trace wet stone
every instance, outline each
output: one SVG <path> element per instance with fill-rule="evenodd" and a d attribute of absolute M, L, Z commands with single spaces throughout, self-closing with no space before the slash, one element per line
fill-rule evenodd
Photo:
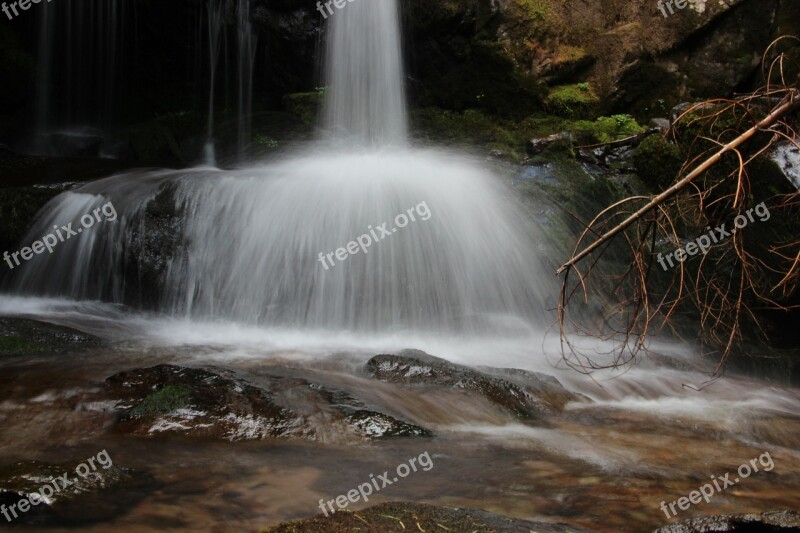
<path fill-rule="evenodd" d="M 141 499 L 156 488 L 156 483 L 148 473 L 122 468 L 112 464 L 107 469 L 101 466 L 84 477 L 76 475 L 76 469 L 80 462 L 57 465 L 35 461 L 23 461 L 0 467 L 0 505 L 4 505 L 12 524 L 37 525 L 76 525 L 109 520 L 129 510 Z M 43 494 L 44 498 L 32 497 L 38 505 L 30 505 L 31 494 Z M 5 516 L 0 516 L 0 525 L 9 522 Z M 29 510 L 23 513 L 20 509 L 20 503 Z M 17 518 L 10 510 L 13 505 Z"/>
<path fill-rule="evenodd" d="M 566 403 L 572 401 L 584 401 L 581 397 L 569 392 L 553 377 L 516 369 L 498 369 L 482 368 L 478 370 L 455 364 L 417 350 L 407 350 L 398 355 L 384 354 L 373 357 L 366 364 L 365 370 L 372 377 L 382 381 L 410 386 L 429 387 L 443 387 L 480 395 L 520 419 L 537 419 L 543 416 L 560 412 Z"/>

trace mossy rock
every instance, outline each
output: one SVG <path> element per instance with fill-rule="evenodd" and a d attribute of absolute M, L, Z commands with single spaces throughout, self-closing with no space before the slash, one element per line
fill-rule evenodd
<path fill-rule="evenodd" d="M 17 336 L 0 336 L 0 356 L 5 355 L 20 355 L 30 353 L 37 353 L 47 349 L 44 346 Z"/>
<path fill-rule="evenodd" d="M 92 347 L 98 346 L 102 343 L 98 338 L 69 328 L 21 318 L 0 318 L 0 356 L 17 356 L 55 354 L 75 352 L 80 352 Z"/>
<path fill-rule="evenodd" d="M 326 89 L 322 88 L 318 88 L 317 90 L 310 92 L 286 94 L 283 98 L 283 107 L 290 113 L 301 119 L 305 124 L 310 125 L 316 123 L 325 98 Z"/>
<path fill-rule="evenodd" d="M 519 160 L 523 155 L 523 149 L 525 141 L 524 130 L 520 129 L 514 122 L 493 117 L 478 109 L 470 109 L 463 112 L 451 111 L 433 107 L 413 110 L 411 116 L 413 125 L 418 137 L 426 141 L 448 145 L 457 146 L 482 147 L 491 150 L 498 150 L 509 155 L 512 159 Z"/>
<path fill-rule="evenodd" d="M 567 124 L 567 130 L 574 135 L 578 144 L 595 144 L 606 143 L 638 134 L 643 132 L 647 129 L 639 124 L 631 115 L 623 114 L 606 117 L 600 117 L 593 121 L 588 121 L 584 120 L 572 122 Z"/>
<path fill-rule="evenodd" d="M 551 89 L 545 101 L 545 106 L 548 111 L 554 114 L 570 118 L 588 118 L 597 115 L 600 101 L 598 97 L 588 83 L 580 83 L 579 84 L 565 85 L 555 87 Z"/>
<path fill-rule="evenodd" d="M 638 174 L 643 181 L 653 187 L 664 189 L 672 184 L 683 166 L 684 158 L 679 147 L 673 143 L 669 142 L 659 135 L 651 135 L 641 142 L 634 155 L 633 161 Z"/>
<path fill-rule="evenodd" d="M 158 391 L 144 398 L 137 406 L 130 410 L 128 414 L 132 417 L 152 416 L 171 413 L 175 410 L 186 407 L 191 403 L 191 394 L 188 388 L 180 385 L 167 385 Z"/>

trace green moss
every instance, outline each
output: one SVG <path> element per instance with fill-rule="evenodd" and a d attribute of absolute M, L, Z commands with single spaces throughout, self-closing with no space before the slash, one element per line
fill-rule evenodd
<path fill-rule="evenodd" d="M 283 101 L 284 108 L 290 113 L 298 117 L 306 124 L 314 124 L 316 121 L 325 98 L 326 88 L 317 88 L 315 91 L 311 92 L 289 94 L 284 96 Z"/>
<path fill-rule="evenodd" d="M 642 141 L 635 153 L 633 161 L 638 174 L 643 181 L 649 185 L 664 188 L 673 183 L 683 165 L 684 160 L 680 148 L 676 145 L 668 142 L 658 135 L 651 135 Z"/>
<path fill-rule="evenodd" d="M 256 143 L 269 149 L 275 149 L 279 147 L 279 142 L 271 137 L 266 135 L 258 134 L 254 138 Z"/>
<path fill-rule="evenodd" d="M 0 355 L 18 355 L 41 351 L 45 348 L 38 344 L 16 336 L 0 336 Z"/>
<path fill-rule="evenodd" d="M 587 121 L 583 120 L 565 124 L 566 130 L 571 132 L 575 137 L 578 144 L 594 144 L 605 143 L 635 135 L 644 131 L 647 129 L 638 124 L 634 117 L 623 114 L 606 117 L 600 117 L 593 121 Z"/>
<path fill-rule="evenodd" d="M 596 114 L 599 104 L 599 99 L 590 86 L 584 82 L 579 84 L 558 86 L 551 89 L 545 101 L 545 105 L 548 111 L 557 115 L 572 118 L 587 118 Z"/>
<path fill-rule="evenodd" d="M 168 385 L 158 391 L 148 396 L 138 405 L 129 411 L 129 415 L 135 417 L 151 416 L 169 413 L 177 409 L 189 406 L 191 398 L 190 391 L 186 388 L 181 386 Z"/>
<path fill-rule="evenodd" d="M 540 38 L 549 35 L 551 28 L 551 23 L 553 16 L 552 8 L 549 2 L 545 0 L 516 0 L 517 4 L 523 12 L 524 19 L 530 26 L 530 37 L 535 38 Z"/>
<path fill-rule="evenodd" d="M 450 145 L 477 145 L 494 150 L 499 150 L 515 159 L 521 158 L 525 140 L 524 134 L 513 122 L 491 117 L 482 111 L 475 109 L 470 109 L 463 112 L 449 111 L 436 108 L 424 108 L 412 112 L 412 121 L 416 130 L 426 140 L 444 143 Z"/>

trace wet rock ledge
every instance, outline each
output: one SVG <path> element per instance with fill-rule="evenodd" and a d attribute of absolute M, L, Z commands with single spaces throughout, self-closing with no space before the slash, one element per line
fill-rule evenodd
<path fill-rule="evenodd" d="M 73 353 L 82 351 L 102 344 L 101 340 L 91 335 L 69 328 L 21 318 L 0 318 L 0 357 L 7 356 L 16 356 Z"/>
<path fill-rule="evenodd" d="M 191 437 L 235 441 L 258 440 L 270 438 L 297 438 L 324 442 L 371 440 L 402 437 L 425 437 L 433 435 L 430 431 L 373 409 L 344 391 L 330 388 L 304 379 L 267 374 L 258 376 L 257 383 L 252 383 L 234 375 L 232 371 L 213 367 L 201 369 L 165 365 L 150 368 L 130 370 L 112 376 L 106 380 L 106 394 L 115 399 L 118 416 L 116 427 L 119 432 L 148 437 L 171 434 Z"/>
<path fill-rule="evenodd" d="M 447 388 L 481 396 L 519 419 L 537 420 L 544 416 L 560 413 L 568 402 L 587 400 L 566 390 L 557 379 L 550 376 L 517 369 L 499 369 L 482 367 L 478 370 L 456 364 L 417 350 L 406 350 L 397 355 L 384 354 L 375 356 L 366 363 L 365 371 L 374 379 L 421 389 L 426 387 Z"/>

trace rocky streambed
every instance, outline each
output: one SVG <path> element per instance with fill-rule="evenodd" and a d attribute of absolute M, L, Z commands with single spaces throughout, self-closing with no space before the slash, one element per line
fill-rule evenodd
<path fill-rule="evenodd" d="M 800 503 L 800 426 L 798 390 L 758 383 L 766 392 L 754 395 L 754 383 L 735 378 L 706 394 L 675 392 L 692 374 L 663 367 L 660 381 L 642 374 L 603 383 L 556 371 L 456 363 L 416 349 L 373 354 L 365 350 L 335 351 L 325 355 L 267 349 L 245 357 L 232 344 L 193 345 L 120 340 L 118 334 L 97 335 L 23 318 L 3 318 L 0 328 L 0 505 L 14 506 L 83 460 L 105 449 L 114 465 L 74 485 L 1 526 L 58 531 L 78 526 L 85 531 L 433 531 L 655 531 L 784 531 L 798 526 Z M 712 475 L 721 475 L 768 451 L 775 467 L 757 474 L 668 520 L 658 506 L 693 492 Z M 385 476 L 387 482 L 363 501 L 347 500 L 357 487 Z M 431 467 L 405 472 L 397 467 L 424 453 Z M 347 504 L 334 514 L 320 506 L 341 496 Z M 97 323 L 84 319 L 87 331 L 98 333 Z"/>

